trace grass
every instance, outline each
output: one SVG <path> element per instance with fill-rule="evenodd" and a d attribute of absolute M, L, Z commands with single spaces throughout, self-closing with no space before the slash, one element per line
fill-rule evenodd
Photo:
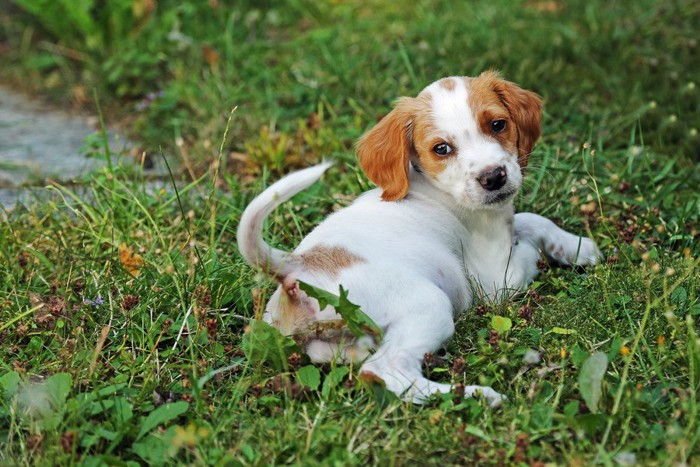
<path fill-rule="evenodd" d="M 700 452 L 697 392 L 700 388 L 698 198 L 699 105 L 695 80 L 700 73 L 695 29 L 700 17 L 697 1 L 641 2 L 423 2 L 316 3 L 300 1 L 259 9 L 250 2 L 161 3 L 150 13 L 119 9 L 118 2 L 105 2 L 114 12 L 80 28 L 69 27 L 74 16 L 27 14 L 19 1 L 0 13 L 0 41 L 8 45 L 0 77 L 55 96 L 58 101 L 89 107 L 94 88 L 109 119 L 121 119 L 155 158 L 163 151 L 176 169 L 176 192 L 167 180 L 154 187 L 103 147 L 102 156 L 114 162 L 76 186 L 50 186 L 48 199 L 11 211 L 0 227 L 0 464 L 312 464 L 622 464 L 633 460 L 652 465 L 692 464 Z M 502 409 L 488 411 L 480 401 L 446 395 L 421 408 L 400 402 L 377 386 L 367 386 L 356 378 L 356 368 L 333 365 L 315 370 L 294 358 L 275 365 L 248 361 L 241 347 L 245 328 L 274 287 L 245 265 L 237 253 L 234 234 L 241 211 L 254 195 L 284 172 L 333 156 L 338 162 L 325 179 L 280 208 L 269 221 L 269 241 L 289 250 L 325 215 L 371 186 L 357 169 L 352 148 L 354 140 L 390 108 L 391 101 L 445 75 L 474 73 L 496 67 L 508 78 L 542 94 L 546 102 L 543 137 L 534 152 L 518 207 L 551 217 L 571 231 L 589 233 L 601 246 L 608 262 L 588 271 L 547 268 L 528 293 L 495 306 L 476 306 L 463 314 L 445 354 L 426 359 L 426 369 L 438 380 L 491 385 L 510 398 Z M 601 351 L 608 363 L 601 377 L 591 382 L 590 356 Z M 533 349 L 541 361 L 523 359 Z"/>

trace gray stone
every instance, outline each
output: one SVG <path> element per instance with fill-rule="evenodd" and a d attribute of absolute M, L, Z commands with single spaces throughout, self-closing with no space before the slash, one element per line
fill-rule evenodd
<path fill-rule="evenodd" d="M 9 89 L 0 87 L 0 205 L 10 209 L 21 196 L 22 187 L 35 185 L 44 186 L 49 179 L 61 183 L 69 182 L 105 164 L 104 160 L 86 157 L 81 152 L 86 137 L 99 130 L 99 121 L 97 117 L 74 114 L 51 108 L 34 99 L 30 99 Z M 110 130 L 108 134 L 111 154 L 123 153 L 130 144 L 127 139 Z"/>

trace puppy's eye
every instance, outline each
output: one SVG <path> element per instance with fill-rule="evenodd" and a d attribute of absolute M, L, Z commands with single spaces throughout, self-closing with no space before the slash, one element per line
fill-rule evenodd
<path fill-rule="evenodd" d="M 506 129 L 507 125 L 507 121 L 504 119 L 499 119 L 491 122 L 491 127 L 493 132 L 498 134 L 502 132 Z"/>
<path fill-rule="evenodd" d="M 444 143 L 440 143 L 433 147 L 433 152 L 438 155 L 443 156 L 450 154 L 453 150 L 448 144 Z"/>

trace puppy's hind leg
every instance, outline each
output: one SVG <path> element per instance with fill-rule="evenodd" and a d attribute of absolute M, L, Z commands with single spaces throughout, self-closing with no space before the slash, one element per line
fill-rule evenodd
<path fill-rule="evenodd" d="M 420 287 L 420 295 L 414 292 L 413 296 L 401 301 L 410 306 L 393 315 L 397 318 L 389 324 L 382 343 L 377 352 L 364 363 L 360 372 L 363 377 L 370 379 L 379 378 L 387 388 L 405 400 L 421 405 L 435 393 L 449 393 L 452 389 L 451 385 L 432 381 L 423 376 L 421 366 L 424 355 L 435 350 L 446 340 L 452 336 L 454 329 L 452 306 L 447 296 L 434 285 L 435 290 L 431 293 Z M 500 405 L 504 397 L 489 387 L 466 386 L 464 395 L 471 397 L 480 392 L 492 407 Z"/>

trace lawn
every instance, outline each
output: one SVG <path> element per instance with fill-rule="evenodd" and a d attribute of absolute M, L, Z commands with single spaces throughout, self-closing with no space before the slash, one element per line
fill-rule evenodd
<path fill-rule="evenodd" d="M 148 158 L 167 160 L 173 175 L 152 183 L 139 168 L 120 163 L 128 156 L 97 145 L 106 167 L 68 186 L 52 184 L 38 202 L 6 212 L 0 231 L 0 464 L 85 465 L 193 464 L 484 465 L 604 464 L 693 465 L 700 454 L 699 400 L 700 380 L 700 148 L 699 49 L 700 3 L 694 0 L 613 2 L 600 0 L 455 2 L 441 1 L 288 2 L 136 0 L 80 1 L 0 0 L 0 80 L 72 108 L 100 109 L 108 123 L 127 127 Z M 320 182 L 281 207 L 269 218 L 268 241 L 289 250 L 325 216 L 371 186 L 355 162 L 354 141 L 389 110 L 397 96 L 414 95 L 433 80 L 449 75 L 474 75 L 490 68 L 544 97 L 543 136 L 533 152 L 516 208 L 546 215 L 568 230 L 593 236 L 607 260 L 588 271 L 547 266 L 528 292 L 500 304 L 477 304 L 459 317 L 456 335 L 445 351 L 425 359 L 426 372 L 439 381 L 490 385 L 509 399 L 494 411 L 479 400 L 447 395 L 416 407 L 358 379 L 356 366 L 308 366 L 303 356 L 251 349 L 250 321 L 258 315 L 275 286 L 243 263 L 234 240 L 240 212 L 259 191 L 286 172 L 332 157 L 337 163 Z M 255 327 L 254 337 L 278 342 Z"/>

